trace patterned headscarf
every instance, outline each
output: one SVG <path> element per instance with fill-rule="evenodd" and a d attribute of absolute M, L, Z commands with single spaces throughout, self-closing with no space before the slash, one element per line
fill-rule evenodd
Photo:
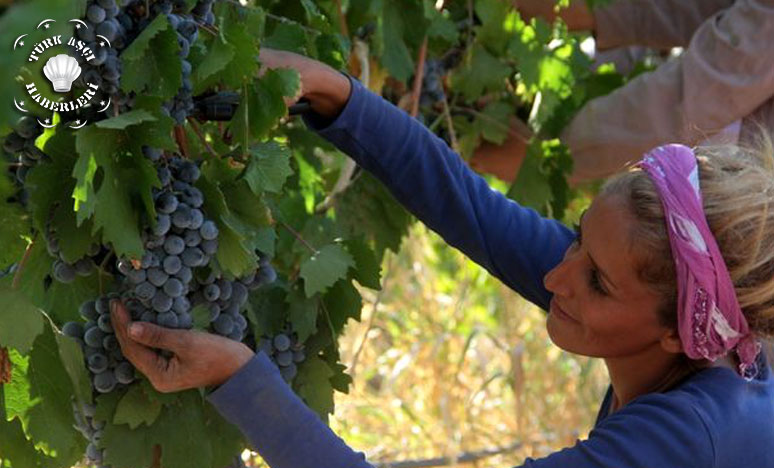
<path fill-rule="evenodd" d="M 659 147 L 647 153 L 637 165 L 649 175 L 659 193 L 664 211 L 671 248 L 676 270 L 678 297 L 678 329 L 685 354 L 692 359 L 707 359 L 713 361 L 735 348 L 740 360 L 739 373 L 749 381 L 757 375 L 756 357 L 762 348 L 750 331 L 737 299 L 731 278 L 714 236 L 710 230 L 704 212 L 699 184 L 697 160 L 694 152 L 686 146 L 673 144 Z"/>

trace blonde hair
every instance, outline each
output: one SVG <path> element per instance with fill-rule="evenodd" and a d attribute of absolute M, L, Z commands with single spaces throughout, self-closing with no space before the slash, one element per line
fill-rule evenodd
<path fill-rule="evenodd" d="M 700 147 L 696 149 L 705 216 L 730 273 L 740 305 L 752 331 L 760 338 L 769 339 L 774 338 L 774 152 L 771 137 L 761 136 L 754 146 L 732 146 Z M 659 310 L 659 319 L 664 326 L 677 328 L 677 289 L 674 265 L 660 198 L 648 175 L 638 168 L 631 168 L 626 172 L 614 176 L 603 185 L 599 195 L 620 197 L 625 203 L 636 221 L 632 226 L 629 239 L 629 247 L 637 262 L 635 268 L 640 279 L 662 295 L 664 299 Z"/>

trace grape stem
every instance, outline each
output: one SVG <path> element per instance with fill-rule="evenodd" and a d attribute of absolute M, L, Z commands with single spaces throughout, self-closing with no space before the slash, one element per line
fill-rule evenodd
<path fill-rule="evenodd" d="M 15 273 L 12 283 L 12 289 L 17 289 L 20 281 L 21 274 L 33 248 L 37 238 L 39 232 L 36 232 L 32 240 L 28 245 Z"/>
<path fill-rule="evenodd" d="M 378 311 L 378 307 L 381 301 L 383 293 L 386 289 L 386 283 L 393 270 L 392 268 L 394 256 L 391 255 L 388 260 L 381 283 L 382 288 L 378 292 L 371 308 L 372 311 L 365 331 L 363 334 L 357 349 L 354 354 L 351 360 L 348 373 L 355 381 L 356 369 L 360 355 L 368 339 L 370 332 L 373 328 L 374 321 Z"/>
<path fill-rule="evenodd" d="M 213 157 L 218 158 L 218 156 L 213 149 L 206 140 L 194 118 L 189 116 L 188 120 L 194 132 L 202 142 L 207 150 Z"/>
<path fill-rule="evenodd" d="M 176 125 L 174 129 L 176 142 L 184 158 L 188 159 L 189 157 L 188 147 L 183 126 L 181 125 Z"/>
<path fill-rule="evenodd" d="M 443 93 L 442 96 L 443 112 L 447 125 L 450 137 L 452 147 L 455 151 L 459 153 L 459 147 L 458 142 L 452 120 L 450 111 L 450 107 L 445 93 Z"/>
<path fill-rule="evenodd" d="M 314 255 L 319 251 L 316 249 L 304 239 L 301 235 L 285 222 L 280 220 L 279 224 L 287 230 L 312 252 Z"/>
<path fill-rule="evenodd" d="M 278 16 L 270 13 L 266 13 L 266 17 L 273 20 L 283 23 L 287 24 L 291 24 L 298 27 L 307 32 L 312 34 L 319 35 L 323 33 L 315 29 L 309 27 L 297 22 L 284 17 Z M 229 0 L 229 2 L 243 7 L 242 5 L 235 1 Z"/>
<path fill-rule="evenodd" d="M 111 249 L 105 256 L 100 264 L 98 268 L 98 274 L 99 288 L 100 294 L 104 294 L 104 289 L 103 284 L 102 275 L 110 276 L 105 270 L 105 266 L 107 265 L 107 261 L 113 256 L 113 252 Z"/>
<path fill-rule="evenodd" d="M 12 375 L 11 362 L 9 356 L 7 347 L 0 347 L 0 385 L 10 383 Z"/>
<path fill-rule="evenodd" d="M 428 40 L 426 35 L 419 50 L 415 74 L 414 75 L 414 80 L 412 93 L 411 114 L 412 117 L 417 117 L 419 110 L 419 104 L 422 87 L 422 83 L 424 75 L 424 67 L 426 59 L 427 46 Z"/>
<path fill-rule="evenodd" d="M 345 37 L 349 37 L 349 34 L 345 15 L 343 11 L 341 0 L 335 0 L 336 5 L 339 18 L 341 34 Z"/>

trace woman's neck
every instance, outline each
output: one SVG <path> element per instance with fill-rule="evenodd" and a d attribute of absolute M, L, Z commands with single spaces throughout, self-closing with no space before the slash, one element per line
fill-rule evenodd
<path fill-rule="evenodd" d="M 611 414 L 638 397 L 648 393 L 663 392 L 672 388 L 688 376 L 710 364 L 704 361 L 692 361 L 682 354 L 678 355 L 664 351 L 660 346 L 656 345 L 651 348 L 636 355 L 619 358 L 606 358 L 605 361 L 613 389 L 613 398 L 610 410 Z"/>

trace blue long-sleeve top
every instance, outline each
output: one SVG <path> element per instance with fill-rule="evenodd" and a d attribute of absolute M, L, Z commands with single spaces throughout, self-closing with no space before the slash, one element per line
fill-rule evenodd
<path fill-rule="evenodd" d="M 330 122 L 312 115 L 305 122 L 381 180 L 396 198 L 432 230 L 534 304 L 547 311 L 551 295 L 543 286 L 543 276 L 559 263 L 575 235 L 558 221 L 541 218 L 535 211 L 522 207 L 493 189 L 441 140 L 405 113 L 353 80 L 351 97 L 339 116 Z M 758 378 L 748 383 L 728 368 L 716 367 L 701 370 L 670 391 L 642 395 L 612 414 L 608 414 L 612 392 L 609 386 L 590 437 L 542 459 L 526 458 L 523 468 L 774 468 L 774 381 L 764 356 L 760 356 Z M 294 394 L 265 354 L 260 353 L 208 397 L 224 418 L 237 425 L 269 465 L 274 468 L 370 468 L 363 454 L 348 447 Z"/>

